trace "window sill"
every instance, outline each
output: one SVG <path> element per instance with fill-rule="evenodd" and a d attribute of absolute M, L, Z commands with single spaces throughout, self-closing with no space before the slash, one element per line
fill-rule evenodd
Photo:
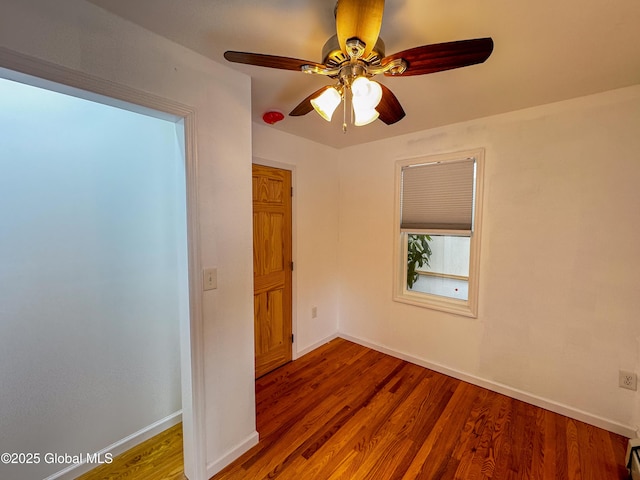
<path fill-rule="evenodd" d="M 474 302 L 454 299 L 421 293 L 415 293 L 408 291 L 394 294 L 393 300 L 397 302 L 408 304 L 419 307 L 432 309 L 449 313 L 473 318 L 477 318 L 477 304 Z"/>

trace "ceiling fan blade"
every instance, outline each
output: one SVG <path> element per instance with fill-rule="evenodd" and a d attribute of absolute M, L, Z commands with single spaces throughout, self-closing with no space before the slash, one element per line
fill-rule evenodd
<path fill-rule="evenodd" d="M 406 76 L 427 74 L 482 63 L 489 57 L 493 49 L 493 40 L 489 38 L 473 39 L 421 46 L 410 49 L 385 57 L 380 63 L 384 65 L 395 59 L 403 59 L 407 64 L 407 69 L 401 74 L 394 75 L 388 71 L 385 75 L 389 76 Z"/>
<path fill-rule="evenodd" d="M 291 116 L 302 116 L 307 114 L 314 110 L 314 109 L 310 101 L 318 96 L 331 87 L 331 85 L 327 85 L 314 92 L 307 97 L 294 108 L 289 114 Z"/>
<path fill-rule="evenodd" d="M 232 51 L 226 51 L 224 54 L 225 59 L 231 62 L 257 66 L 288 70 L 301 71 L 302 66 L 308 65 L 320 68 L 326 68 L 326 66 L 318 63 L 304 60 L 286 57 L 263 54 Z"/>
<path fill-rule="evenodd" d="M 348 53 L 346 45 L 347 40 L 355 37 L 365 44 L 365 49 L 362 56 L 366 58 L 374 47 L 378 38 L 380 31 L 384 9 L 384 0 L 338 0 L 336 11 L 336 27 L 339 44 L 344 53 Z"/>
<path fill-rule="evenodd" d="M 389 125 L 393 124 L 405 117 L 405 113 L 400 103 L 391 90 L 384 85 L 378 82 L 382 88 L 383 93 L 382 98 L 376 109 L 379 114 L 379 119 L 386 124 Z"/>

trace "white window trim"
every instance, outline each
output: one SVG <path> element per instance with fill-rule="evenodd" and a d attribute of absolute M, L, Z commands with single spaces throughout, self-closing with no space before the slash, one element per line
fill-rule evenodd
<path fill-rule="evenodd" d="M 480 246 L 482 225 L 484 164 L 484 149 L 480 148 L 471 150 L 403 159 L 396 162 L 395 175 L 394 247 L 394 267 L 393 300 L 412 305 L 470 317 L 477 318 L 478 311 L 480 257 Z M 401 221 L 400 200 L 401 190 L 402 168 L 411 165 L 423 163 L 452 161 L 459 160 L 465 158 L 476 158 L 476 173 L 474 219 L 474 228 L 471 235 L 469 269 L 469 282 L 468 301 L 406 290 L 406 273 L 407 243 L 404 239 L 408 232 L 400 228 Z M 452 235 L 458 234 L 462 232 L 439 230 L 411 230 L 410 233 L 443 234 Z"/>

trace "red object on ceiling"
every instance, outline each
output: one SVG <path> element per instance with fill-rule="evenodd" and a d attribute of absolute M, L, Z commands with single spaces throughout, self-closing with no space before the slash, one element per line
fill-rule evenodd
<path fill-rule="evenodd" d="M 272 125 L 284 119 L 284 114 L 278 111 L 269 111 L 263 114 L 263 121 L 268 124 Z"/>

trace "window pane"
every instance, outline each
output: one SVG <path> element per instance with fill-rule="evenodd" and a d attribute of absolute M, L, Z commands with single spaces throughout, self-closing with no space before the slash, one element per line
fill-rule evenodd
<path fill-rule="evenodd" d="M 407 234 L 407 290 L 463 300 L 468 300 L 470 241 L 470 236 Z"/>

